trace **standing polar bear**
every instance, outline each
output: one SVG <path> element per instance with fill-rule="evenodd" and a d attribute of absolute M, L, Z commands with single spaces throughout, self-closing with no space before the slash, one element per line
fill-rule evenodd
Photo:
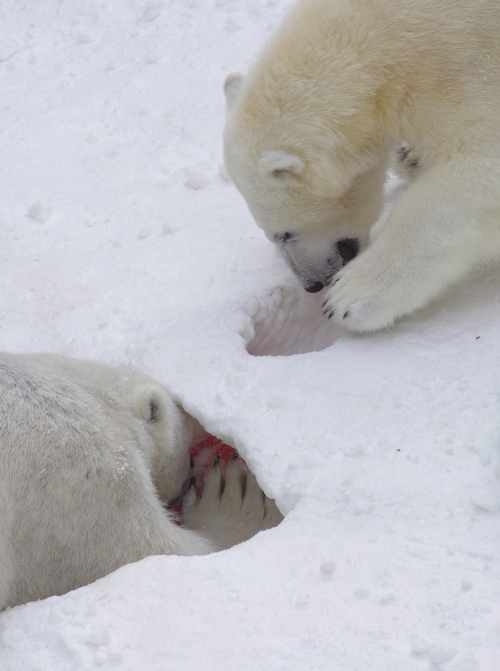
<path fill-rule="evenodd" d="M 325 312 L 354 331 L 372 331 L 391 325 L 396 318 L 419 308 L 479 264 L 500 258 L 500 6 L 494 0 L 300 0 L 264 49 L 249 75 L 230 74 L 224 83 L 228 109 L 225 136 L 225 159 L 228 173 L 241 192 L 259 226 L 278 247 L 306 290 L 313 293 L 327 287 Z M 391 155 L 397 159 L 409 185 L 398 197 L 383 225 L 370 233 L 382 210 L 384 180 Z"/>
<path fill-rule="evenodd" d="M 223 472 L 218 461 L 205 477 L 202 494 L 197 496 L 193 487 L 185 497 L 184 517 L 187 528 L 177 526 L 164 507 L 183 494 L 183 483 L 190 481 L 189 445 L 191 434 L 188 419 L 163 386 L 147 376 L 97 363 L 49 355 L 0 355 L 0 609 L 65 592 L 91 582 L 127 563 L 155 554 L 202 555 L 247 539 L 259 531 L 277 525 L 282 518 L 273 501 L 266 498 L 240 459 L 233 459 Z"/>

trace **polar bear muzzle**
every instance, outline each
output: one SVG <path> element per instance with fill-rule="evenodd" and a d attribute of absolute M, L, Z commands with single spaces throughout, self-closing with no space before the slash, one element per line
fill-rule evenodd
<path fill-rule="evenodd" d="M 279 248 L 285 260 L 299 280 L 303 288 L 309 293 L 316 293 L 331 284 L 333 279 L 339 271 L 357 255 L 361 247 L 361 241 L 356 238 L 343 238 L 333 243 L 329 250 L 323 250 L 287 233 L 273 236 L 273 241 Z"/>
<path fill-rule="evenodd" d="M 337 244 L 337 251 L 343 267 L 358 254 L 360 247 L 360 242 L 356 239 L 342 239 Z M 330 284 L 336 273 L 334 271 L 326 281 L 314 281 L 304 284 L 304 289 L 309 293 L 317 293 Z"/>

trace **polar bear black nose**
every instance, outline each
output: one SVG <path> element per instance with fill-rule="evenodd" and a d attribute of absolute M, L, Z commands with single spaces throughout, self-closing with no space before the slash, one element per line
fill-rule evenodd
<path fill-rule="evenodd" d="M 359 250 L 360 244 L 358 239 L 343 239 L 339 241 L 338 240 L 337 245 L 338 251 L 344 263 L 344 264 L 351 260 L 358 254 Z"/>
<path fill-rule="evenodd" d="M 321 282 L 317 282 L 311 285 L 308 285 L 304 287 L 307 292 L 312 293 L 316 293 L 320 291 L 324 288 L 324 283 L 323 285 Z"/>

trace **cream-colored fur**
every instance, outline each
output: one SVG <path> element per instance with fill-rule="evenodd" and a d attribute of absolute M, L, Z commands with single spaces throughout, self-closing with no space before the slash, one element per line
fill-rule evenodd
<path fill-rule="evenodd" d="M 225 468 L 216 463 L 205 475 L 201 494 L 197 496 L 194 487 L 186 496 L 184 506 L 184 522 L 191 528 L 195 529 L 215 544 L 218 549 L 225 549 L 251 538 L 259 531 L 269 529 L 278 525 L 283 518 L 274 501 L 265 496 L 260 488 L 254 475 L 250 473 L 244 462 L 235 454 Z"/>
<path fill-rule="evenodd" d="M 279 248 L 305 288 L 312 292 L 328 286 L 325 311 L 354 331 L 370 331 L 391 325 L 396 318 L 421 307 L 478 264 L 500 258 L 500 9 L 494 0 L 303 0 L 294 7 L 262 52 L 248 76 L 229 75 L 225 86 L 228 109 L 225 137 L 225 157 L 228 173 L 246 200 L 259 226 Z M 371 240 L 370 229 L 381 213 L 383 185 L 389 160 L 402 144 L 398 160 L 410 182 L 395 203 L 385 224 Z"/>
<path fill-rule="evenodd" d="M 282 520 L 277 509 L 270 526 L 265 498 L 255 482 L 252 491 L 243 486 L 247 469 L 239 459 L 227 479 L 224 497 L 212 487 L 193 500 L 191 493 L 185 507 L 188 528 L 176 526 L 165 507 L 184 492 L 183 486 L 190 478 L 189 446 L 191 431 L 188 419 L 163 386 L 145 375 L 96 363 L 49 355 L 0 355 L 0 609 L 68 591 L 91 582 L 125 564 L 155 554 L 200 555 L 233 545 Z M 224 477 L 217 464 L 208 480 Z"/>

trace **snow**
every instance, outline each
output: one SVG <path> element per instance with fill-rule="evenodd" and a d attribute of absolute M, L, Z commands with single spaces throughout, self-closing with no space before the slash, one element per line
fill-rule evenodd
<path fill-rule="evenodd" d="M 40 223 L 45 223 L 49 219 L 52 212 L 52 207 L 45 203 L 37 202 L 28 207 L 28 214 L 34 219 Z"/>
<path fill-rule="evenodd" d="M 223 79 L 231 71 L 244 71 L 289 5 L 289 0 L 84 0 L 77 2 L 7 0 L 0 5 L 0 88 L 1 255 L 0 336 L 3 351 L 51 351 L 134 367 L 162 380 L 209 432 L 235 445 L 286 517 L 280 526 L 230 550 L 205 557 L 150 557 L 69 594 L 18 607 L 0 614 L 0 668 L 4 671 L 73 671 L 79 669 L 210 670 L 460 671 L 498 671 L 500 651 L 500 276 L 497 268 L 484 269 L 432 305 L 381 334 L 353 336 L 337 331 L 320 313 L 321 295 L 310 296 L 300 289 L 276 251 L 259 230 L 222 168 L 221 138 L 224 118 Z"/>

